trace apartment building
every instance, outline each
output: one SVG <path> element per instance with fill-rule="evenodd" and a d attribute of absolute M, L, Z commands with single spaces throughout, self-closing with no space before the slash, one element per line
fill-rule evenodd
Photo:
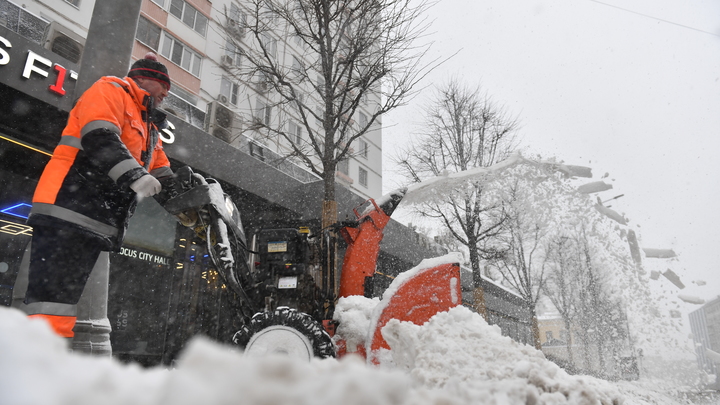
<path fill-rule="evenodd" d="M 299 159 L 287 158 L 291 150 L 287 140 L 264 135 L 252 129 L 257 120 L 295 136 L 293 141 L 307 151 L 312 147 L 297 111 L 291 104 L 282 104 L 279 98 L 259 76 L 249 77 L 240 73 L 248 67 L 244 60 L 246 52 L 253 52 L 253 40 L 247 30 L 248 16 L 254 15 L 253 3 L 233 0 L 143 0 L 132 56 L 134 61 L 152 50 L 168 68 L 173 84 L 170 95 L 163 104 L 167 112 L 242 151 L 304 182 L 319 180 Z M 8 0 L 0 0 L 0 12 L 9 21 L 16 19 L 18 25 L 31 25 L 36 40 L 52 51 L 77 63 L 85 42 L 95 0 L 79 0 L 29 1 L 20 5 Z M 337 166 L 336 182 L 364 199 L 382 196 L 382 130 L 379 122 L 352 145 L 353 154 Z M 277 20 L 277 28 L 265 34 L 263 40 L 269 44 L 278 63 L 290 70 L 309 65 L 312 58 L 318 58 L 303 46 L 284 24 Z M 363 104 L 353 119 L 363 128 L 380 98 L 371 94 L 363 99 Z M 301 96 L 307 105 L 320 103 L 310 87 Z M 319 159 L 314 155 L 312 164 L 319 165 Z M 319 128 L 320 122 L 310 122 Z"/>

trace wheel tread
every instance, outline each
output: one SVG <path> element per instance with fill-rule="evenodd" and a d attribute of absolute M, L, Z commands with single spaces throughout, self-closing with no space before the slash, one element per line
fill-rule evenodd
<path fill-rule="evenodd" d="M 246 347 L 253 335 L 268 327 L 275 325 L 280 325 L 290 327 L 296 329 L 308 338 L 312 344 L 315 357 L 323 358 L 336 357 L 336 348 L 329 335 L 314 318 L 307 314 L 288 307 L 278 307 L 275 311 L 269 312 L 261 312 L 254 314 L 250 322 L 235 333 L 232 339 L 233 343 L 242 348 Z"/>

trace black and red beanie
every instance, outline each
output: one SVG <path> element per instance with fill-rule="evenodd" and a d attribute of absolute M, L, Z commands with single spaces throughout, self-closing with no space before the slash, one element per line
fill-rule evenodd
<path fill-rule="evenodd" d="M 167 68 L 161 63 L 157 61 L 157 54 L 150 52 L 145 55 L 145 57 L 136 61 L 131 67 L 127 75 L 128 77 L 139 78 L 144 78 L 154 80 L 166 84 L 169 90 L 171 83 Z"/>

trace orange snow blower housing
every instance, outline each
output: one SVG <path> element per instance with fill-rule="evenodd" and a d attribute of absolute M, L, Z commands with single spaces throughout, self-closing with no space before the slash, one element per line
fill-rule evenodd
<path fill-rule="evenodd" d="M 380 305 L 382 309 L 370 335 L 371 340 L 367 343 L 366 348 L 359 347 L 356 353 L 368 358 L 372 363 L 377 363 L 376 354 L 380 349 L 390 349 L 380 330 L 392 319 L 422 325 L 437 313 L 446 311 L 462 303 L 462 296 L 459 263 L 441 263 L 434 266 L 418 269 L 411 273 L 403 273 L 390 287 Z M 388 224 L 392 213 L 404 194 L 403 190 L 390 195 L 390 200 L 379 205 L 373 200 L 368 200 L 372 205 L 361 214 L 355 207 L 354 212 L 358 219 L 358 227 L 344 227 L 340 231 L 348 246 L 344 258 L 341 276 L 339 298 L 355 295 L 365 295 L 376 269 L 384 227 Z M 346 346 L 340 341 L 338 355 L 346 355 Z"/>

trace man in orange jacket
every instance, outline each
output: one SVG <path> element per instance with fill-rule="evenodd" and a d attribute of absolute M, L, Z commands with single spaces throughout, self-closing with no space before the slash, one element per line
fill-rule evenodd
<path fill-rule="evenodd" d="M 165 116 L 155 109 L 167 95 L 171 84 L 167 68 L 151 53 L 135 62 L 125 78 L 105 76 L 94 83 L 80 98 L 72 110 L 60 141 L 41 176 L 35 192 L 28 224 L 33 226 L 28 286 L 24 301 L 29 316 L 46 318 L 58 335 L 72 338 L 76 317 L 76 307 L 92 269 L 102 251 L 119 251 L 129 219 L 134 212 L 138 199 L 158 195 L 173 174 L 159 138 L 158 125 L 165 121 Z"/>

